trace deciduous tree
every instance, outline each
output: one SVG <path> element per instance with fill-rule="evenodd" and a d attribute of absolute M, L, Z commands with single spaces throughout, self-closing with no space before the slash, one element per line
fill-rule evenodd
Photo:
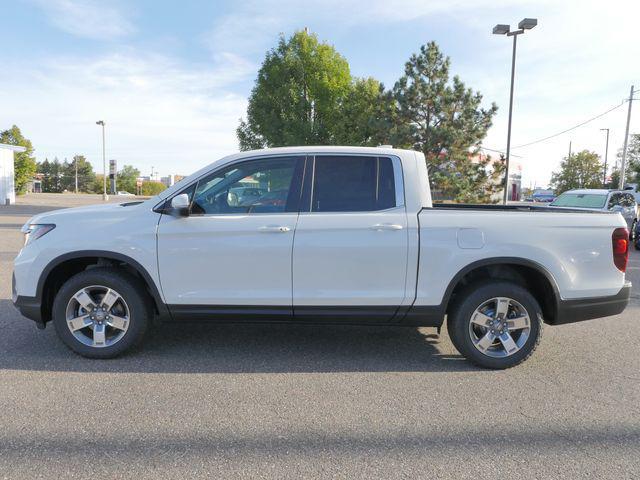
<path fill-rule="evenodd" d="M 31 141 L 24 137 L 18 126 L 14 125 L 11 128 L 0 132 L 0 143 L 3 143 L 27 148 L 25 152 L 14 152 L 14 182 L 16 192 L 20 194 L 25 192 L 28 184 L 33 178 L 37 169 L 37 164 L 33 154 L 33 147 Z"/>
<path fill-rule="evenodd" d="M 560 165 L 560 171 L 552 173 L 551 182 L 551 186 L 558 195 L 567 190 L 583 188 L 602 188 L 602 178 L 603 166 L 600 161 L 600 157 L 595 152 L 591 152 L 586 149 L 563 159 Z"/>

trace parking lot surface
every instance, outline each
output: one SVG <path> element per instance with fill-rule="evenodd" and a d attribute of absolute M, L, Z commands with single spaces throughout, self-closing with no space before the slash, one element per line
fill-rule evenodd
<path fill-rule="evenodd" d="M 156 331 L 139 351 L 113 361 L 88 360 L 74 355 L 58 341 L 51 326 L 40 332 L 32 322 L 21 317 L 11 303 L 11 264 L 23 241 L 18 228 L 33 214 L 49 209 L 97 202 L 99 196 L 43 195 L 20 198 L 18 205 L 0 208 L 0 478 L 288 478 L 568 478 L 639 478 L 640 466 L 640 252 L 632 251 L 627 275 L 634 283 L 631 306 L 620 316 L 557 327 L 546 326 L 540 348 L 524 365 L 505 371 L 482 371 L 460 358 L 444 332 L 438 337 L 433 329 L 362 327 L 166 325 Z"/>

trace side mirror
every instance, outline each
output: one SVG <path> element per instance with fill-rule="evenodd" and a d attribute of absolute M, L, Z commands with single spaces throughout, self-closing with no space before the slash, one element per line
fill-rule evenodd
<path fill-rule="evenodd" d="M 188 216 L 190 203 L 188 194 L 184 193 L 176 196 L 171 199 L 170 206 L 167 213 L 174 216 Z"/>
<path fill-rule="evenodd" d="M 610 208 L 610 211 L 615 212 L 623 212 L 624 210 L 624 208 L 620 205 L 615 205 Z"/>

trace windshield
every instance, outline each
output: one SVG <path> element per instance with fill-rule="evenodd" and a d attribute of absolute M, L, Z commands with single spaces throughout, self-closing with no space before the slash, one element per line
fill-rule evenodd
<path fill-rule="evenodd" d="M 603 208 L 607 199 L 607 195 L 597 194 L 587 194 L 567 193 L 563 193 L 551 203 L 552 206 L 586 208 Z"/>

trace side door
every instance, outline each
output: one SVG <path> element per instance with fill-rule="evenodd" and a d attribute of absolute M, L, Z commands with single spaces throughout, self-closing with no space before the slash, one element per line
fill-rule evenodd
<path fill-rule="evenodd" d="M 406 290 L 408 251 L 408 234 L 401 163 L 398 158 L 360 155 L 316 155 L 307 159 L 307 170 L 313 173 L 306 176 L 301 211 L 295 236 L 293 254 L 293 301 L 295 318 L 303 320 L 339 320 L 356 316 L 367 321 L 390 321 L 405 298 Z"/>
<path fill-rule="evenodd" d="M 304 160 L 300 155 L 254 159 L 232 164 L 206 175 L 180 193 L 188 193 L 191 200 L 189 216 L 179 217 L 163 214 L 159 222 L 157 235 L 159 274 L 164 295 L 172 313 L 196 316 L 220 313 L 256 314 L 267 313 L 290 315 L 292 284 L 291 268 L 293 237 L 298 216 Z M 251 190 L 251 195 L 243 195 L 247 190 Z"/>

